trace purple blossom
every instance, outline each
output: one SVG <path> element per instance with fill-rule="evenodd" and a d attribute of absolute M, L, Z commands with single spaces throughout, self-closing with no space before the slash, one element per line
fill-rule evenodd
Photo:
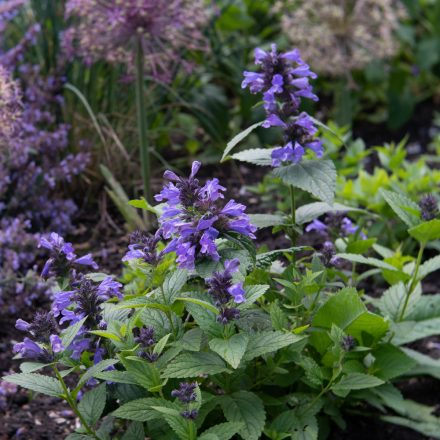
<path fill-rule="evenodd" d="M 176 64 L 183 63 L 188 70 L 191 66 L 181 59 L 182 50 L 206 50 L 207 45 L 202 30 L 208 20 L 208 11 L 201 0 L 109 0 L 103 1 L 77 0 L 69 0 L 66 5 L 66 18 L 75 18 L 74 24 L 64 33 L 64 48 L 68 57 L 80 56 L 89 64 L 102 58 L 111 63 L 123 63 L 133 70 L 136 44 L 140 42 L 145 58 L 145 63 L 152 75 L 166 81 L 171 80 Z"/>
<path fill-rule="evenodd" d="M 183 403 L 189 403 L 197 400 L 197 396 L 195 391 L 197 387 L 197 383 L 190 383 L 184 382 L 179 384 L 179 388 L 175 389 L 171 392 L 171 396 L 177 398 Z"/>
<path fill-rule="evenodd" d="M 41 276 L 44 278 L 55 275 L 60 276 L 66 275 L 69 270 L 75 264 L 86 266 L 91 266 L 94 270 L 98 269 L 98 265 L 94 261 L 90 253 L 78 258 L 74 252 L 73 244 L 69 243 L 66 243 L 62 237 L 53 231 L 48 237 L 42 237 L 40 241 L 39 247 L 42 247 L 50 251 L 50 257 L 45 264 Z"/>
<path fill-rule="evenodd" d="M 424 221 L 429 221 L 434 219 L 438 216 L 439 212 L 438 203 L 436 198 L 431 194 L 429 194 L 422 197 L 419 202 L 419 206 L 421 210 L 421 216 Z"/>
<path fill-rule="evenodd" d="M 196 176 L 201 164 L 196 161 L 192 163 L 191 175 L 187 178 L 180 177 L 170 171 L 165 172 L 164 177 L 170 181 L 155 198 L 157 201 L 166 202 L 160 220 L 160 229 L 158 233 L 162 235 L 165 240 L 171 239 L 163 253 L 176 252 L 179 268 L 194 269 L 196 259 L 206 257 L 218 262 L 220 258 L 215 241 L 222 233 L 233 232 L 255 239 L 254 233 L 256 228 L 250 224 L 249 218 L 245 213 L 246 207 L 230 199 L 225 205 L 223 192 L 225 189 L 216 178 L 209 180 L 202 186 Z"/>
<path fill-rule="evenodd" d="M 147 263 L 156 266 L 162 258 L 164 253 L 163 251 L 158 252 L 157 249 L 158 244 L 161 238 L 161 231 L 159 231 L 154 235 L 143 234 L 141 231 L 137 231 L 130 235 L 130 245 L 128 246 L 129 250 L 123 258 L 122 261 L 128 261 L 134 259 L 142 259 Z"/>
<path fill-rule="evenodd" d="M 276 45 L 272 44 L 270 53 L 259 48 L 255 49 L 255 64 L 261 66 L 261 73 L 244 71 L 243 89 L 249 87 L 251 94 L 262 93 L 264 105 L 267 115 L 263 128 L 278 127 L 283 129 L 284 145 L 272 151 L 272 166 L 277 167 L 285 163 L 291 163 L 295 164 L 301 161 L 307 149 L 313 151 L 319 159 L 323 154 L 323 147 L 320 140 L 314 139 L 317 129 L 312 119 L 305 112 L 299 113 L 301 100 L 305 98 L 317 101 L 317 97 L 313 92 L 309 80 L 318 77 L 310 69 L 308 65 L 301 59 L 299 51 L 295 50 L 283 54 L 278 52 Z"/>
<path fill-rule="evenodd" d="M 306 226 L 305 231 L 308 232 L 315 231 L 322 234 L 330 233 L 335 235 L 341 234 L 344 236 L 354 235 L 359 232 L 359 237 L 363 240 L 367 238 L 365 234 L 361 231 L 359 231 L 359 227 L 352 222 L 352 220 L 345 216 L 344 213 L 338 212 L 334 212 L 336 213 L 331 213 L 326 216 L 323 222 L 317 219 L 314 220 Z"/>
<path fill-rule="evenodd" d="M 214 272 L 211 278 L 207 279 L 206 283 L 208 287 L 208 292 L 212 297 L 216 306 L 220 308 L 220 313 L 217 319 L 221 323 L 225 324 L 232 319 L 237 319 L 239 316 L 239 311 L 230 307 L 232 303 L 239 304 L 245 302 L 246 300 L 242 282 L 233 283 L 233 274 L 237 272 L 240 264 L 239 259 L 234 259 L 224 261 L 224 271 L 218 272 Z"/>

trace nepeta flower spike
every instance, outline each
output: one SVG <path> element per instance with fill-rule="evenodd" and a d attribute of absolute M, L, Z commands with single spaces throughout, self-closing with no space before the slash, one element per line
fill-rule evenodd
<path fill-rule="evenodd" d="M 235 232 L 254 239 L 255 226 L 251 225 L 248 217 L 245 213 L 245 206 L 230 199 L 225 205 L 223 202 L 225 189 L 216 178 L 209 180 L 202 186 L 196 176 L 202 163 L 195 161 L 192 165 L 191 175 L 187 178 L 181 177 L 170 171 L 165 172 L 164 177 L 170 181 L 155 198 L 158 201 L 166 201 L 160 220 L 160 233 L 164 239 L 172 239 L 163 253 L 176 252 L 178 265 L 182 268 L 194 269 L 196 258 L 208 257 L 216 262 L 220 259 L 215 241 L 222 233 Z"/>
<path fill-rule="evenodd" d="M 252 94 L 263 93 L 264 106 L 267 116 L 263 126 L 267 128 L 276 126 L 282 128 L 284 133 L 284 146 L 276 149 L 272 152 L 272 166 L 277 167 L 287 162 L 296 163 L 300 162 L 307 149 L 314 151 L 317 157 L 322 157 L 323 149 L 321 141 L 314 138 L 317 130 L 313 121 L 305 112 L 300 113 L 299 109 L 302 99 L 306 98 L 317 102 L 317 97 L 313 92 L 309 80 L 318 77 L 301 58 L 298 49 L 285 53 L 279 53 L 275 44 L 272 44 L 270 53 L 258 48 L 255 51 L 255 64 L 261 67 L 261 73 L 245 71 L 242 88 L 249 87 Z"/>

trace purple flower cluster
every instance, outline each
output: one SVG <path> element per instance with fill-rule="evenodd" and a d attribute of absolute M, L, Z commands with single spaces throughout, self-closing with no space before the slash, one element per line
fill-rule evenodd
<path fill-rule="evenodd" d="M 23 342 L 15 344 L 13 348 L 14 352 L 20 354 L 23 358 L 39 360 L 43 362 L 50 362 L 54 359 L 54 354 L 59 353 L 65 349 L 60 338 L 56 333 L 56 324 L 53 315 L 49 313 L 37 313 L 31 324 L 19 318 L 16 323 L 16 328 L 22 331 L 29 332 L 33 339 L 25 337 Z"/>
<path fill-rule="evenodd" d="M 79 55 L 89 64 L 100 59 L 104 59 L 111 63 L 126 63 L 130 69 L 134 64 L 136 42 L 140 41 L 148 68 L 152 75 L 166 81 L 172 79 L 173 65 L 177 62 L 182 62 L 180 53 L 184 50 L 206 50 L 206 43 L 202 31 L 208 19 L 207 11 L 202 0 L 112 0 L 101 1 L 95 0 L 68 0 L 66 6 L 66 17 L 76 19 L 74 23 L 64 34 L 64 45 L 67 56 Z"/>
<path fill-rule="evenodd" d="M 233 274 L 237 272 L 240 264 L 237 258 L 232 260 L 226 260 L 224 264 L 224 271 L 220 272 L 214 272 L 211 278 L 207 279 L 206 283 L 208 286 L 208 292 L 214 300 L 216 306 L 220 308 L 220 313 L 216 320 L 224 325 L 231 321 L 239 318 L 240 314 L 239 310 L 231 306 L 232 303 L 239 304 L 246 301 L 244 288 L 243 287 L 243 282 L 233 283 Z"/>
<path fill-rule="evenodd" d="M 176 252 L 178 265 L 182 268 L 193 269 L 197 258 L 206 257 L 219 262 L 220 256 L 215 241 L 222 233 L 234 232 L 254 239 L 255 226 L 251 225 L 248 217 L 245 213 L 245 206 L 230 199 L 227 203 L 223 203 L 225 189 L 216 178 L 209 180 L 202 186 L 195 176 L 200 168 L 200 162 L 195 161 L 192 165 L 192 171 L 188 178 L 180 177 L 170 171 L 165 172 L 164 177 L 170 181 L 155 198 L 159 202 L 167 202 L 160 218 L 160 229 L 159 233 L 165 240 L 171 239 L 163 253 Z"/>
<path fill-rule="evenodd" d="M 171 396 L 179 399 L 183 403 L 187 405 L 187 409 L 181 412 L 182 417 L 187 419 L 192 420 L 196 419 L 198 415 L 198 411 L 195 409 L 189 409 L 189 403 L 197 401 L 197 396 L 195 391 L 197 387 L 197 383 L 191 383 L 183 382 L 185 383 L 180 383 L 179 388 L 172 391 Z"/>
<path fill-rule="evenodd" d="M 263 94 L 264 107 L 267 115 L 263 127 L 267 128 L 276 126 L 283 128 L 284 138 L 284 146 L 272 151 L 272 166 L 277 167 L 285 163 L 297 163 L 301 161 L 307 149 L 312 150 L 318 158 L 323 156 L 323 147 L 321 141 L 315 138 L 317 131 L 315 124 L 308 114 L 304 112 L 300 113 L 300 105 L 303 98 L 318 101 L 317 97 L 313 92 L 309 79 L 315 79 L 317 76 L 301 58 L 298 49 L 284 53 L 279 53 L 275 44 L 272 44 L 271 51 L 267 52 L 259 48 L 255 49 L 255 64 L 261 67 L 261 72 L 253 72 L 245 71 L 242 88 L 249 87 L 250 92 L 254 94 L 259 93 Z"/>
<path fill-rule="evenodd" d="M 78 258 L 72 244 L 64 241 L 62 237 L 53 231 L 48 237 L 42 237 L 40 241 L 39 246 L 44 248 L 50 251 L 50 257 L 46 262 L 42 271 L 41 275 L 43 278 L 47 278 L 51 276 L 66 276 L 71 268 L 75 265 L 91 266 L 95 271 L 99 267 L 93 259 L 91 253 Z"/>
<path fill-rule="evenodd" d="M 0 278 L 8 280 L 6 293 L 3 283 L 0 292 L 2 298 L 19 293 L 23 296 L 36 295 L 27 288 L 33 283 L 23 283 L 19 280 L 25 277 L 30 281 L 29 270 L 33 268 L 39 253 L 35 245 L 44 231 L 55 231 L 63 234 L 72 231 L 72 218 L 78 208 L 72 200 L 60 197 L 60 186 L 82 172 L 89 162 L 89 155 L 83 152 L 76 154 L 67 154 L 69 127 L 65 124 L 59 122 L 63 100 L 61 94 L 65 78 L 57 74 L 46 77 L 42 76 L 39 67 L 25 64 L 25 51 L 34 43 L 40 28 L 35 26 L 29 29 L 18 44 L 0 55 L 0 218 Z M 16 0 L 4 2 L 0 5 L 0 38 L 7 27 L 7 23 L 17 12 L 17 8 L 25 2 Z M 13 80 L 10 72 L 15 72 L 18 79 Z"/>
<path fill-rule="evenodd" d="M 419 202 L 419 206 L 421 210 L 421 216 L 423 220 L 428 221 L 435 219 L 439 213 L 438 202 L 436 198 L 431 194 L 429 194 L 422 197 Z"/>
<path fill-rule="evenodd" d="M 138 335 L 135 337 L 135 341 L 139 344 L 141 349 L 138 353 L 139 356 L 145 359 L 150 362 L 155 362 L 158 358 L 160 356 L 151 349 L 156 343 L 156 341 L 154 333 L 154 329 L 151 327 L 144 327 L 139 330 L 135 328 L 135 330 Z"/>
<path fill-rule="evenodd" d="M 129 250 L 123 258 L 122 261 L 127 261 L 133 259 L 141 259 L 147 263 L 154 266 L 158 264 L 163 256 L 164 252 L 163 251 L 157 252 L 157 246 L 161 239 L 160 229 L 155 235 L 149 235 L 145 234 L 140 231 L 137 231 L 131 234 L 130 241 Z"/>

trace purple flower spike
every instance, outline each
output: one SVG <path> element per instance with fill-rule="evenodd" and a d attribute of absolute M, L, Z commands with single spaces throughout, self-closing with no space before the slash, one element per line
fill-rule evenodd
<path fill-rule="evenodd" d="M 251 225 L 248 217 L 245 213 L 246 207 L 231 200 L 225 203 L 223 202 L 225 189 L 216 178 L 209 180 L 202 186 L 197 178 L 195 177 L 201 166 L 200 162 L 194 162 L 188 178 L 180 177 L 171 172 L 164 175 L 175 183 L 167 184 L 159 194 L 154 197 L 159 201 L 167 201 L 159 220 L 160 226 L 158 233 L 165 239 L 172 239 L 162 253 L 176 252 L 179 267 L 187 269 L 194 269 L 196 261 L 203 258 L 219 261 L 220 257 L 217 249 L 216 240 L 222 233 L 235 232 L 254 239 L 255 226 Z M 130 247 L 130 257 L 140 257 L 141 255 L 138 248 Z"/>
<path fill-rule="evenodd" d="M 318 77 L 302 59 L 297 49 L 286 53 L 278 53 L 276 45 L 272 44 L 270 53 L 258 48 L 255 51 L 255 64 L 261 66 L 261 72 L 244 72 L 243 88 L 249 87 L 251 94 L 262 93 L 267 117 L 263 124 L 263 128 L 282 127 L 284 134 L 284 145 L 272 152 L 272 166 L 278 167 L 284 164 L 299 163 L 307 150 L 313 151 L 319 158 L 323 156 L 322 144 L 314 139 L 317 129 L 312 119 L 305 113 L 299 113 L 302 98 L 318 101 L 317 97 L 313 91 L 308 79 L 314 79 Z"/>

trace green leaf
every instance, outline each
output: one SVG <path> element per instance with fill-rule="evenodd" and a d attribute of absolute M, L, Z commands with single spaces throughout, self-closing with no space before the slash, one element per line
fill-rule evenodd
<path fill-rule="evenodd" d="M 47 366 L 52 365 L 50 364 L 44 364 L 36 362 L 24 362 L 20 364 L 20 368 L 21 372 L 26 373 L 32 373 L 41 369 Z"/>
<path fill-rule="evenodd" d="M 334 194 L 336 187 L 336 169 L 332 161 L 328 160 L 310 160 L 296 164 L 277 168 L 273 172 L 274 176 L 282 179 L 285 184 L 294 186 L 310 193 L 319 199 L 329 204 L 333 203 Z"/>
<path fill-rule="evenodd" d="M 382 189 L 379 190 L 381 194 L 389 205 L 400 219 L 410 228 L 415 226 L 420 223 L 420 209 L 418 205 L 413 201 L 403 194 L 390 191 Z"/>
<path fill-rule="evenodd" d="M 163 351 L 167 343 L 170 336 L 171 336 L 171 332 L 160 339 L 156 344 L 153 350 L 154 353 L 160 355 Z"/>
<path fill-rule="evenodd" d="M 122 437 L 121 440 L 144 440 L 145 438 L 145 433 L 144 428 L 142 423 L 138 422 L 132 422 L 129 427 Z"/>
<path fill-rule="evenodd" d="M 61 385 L 59 381 L 51 377 L 46 376 L 34 373 L 19 373 L 5 376 L 2 379 L 7 382 L 16 384 L 24 388 L 40 393 L 51 396 L 58 397 L 62 396 L 64 392 Z"/>
<path fill-rule="evenodd" d="M 79 381 L 77 386 L 81 386 L 93 377 L 96 377 L 96 373 L 99 373 L 108 368 L 114 365 L 119 362 L 117 359 L 105 359 L 89 368 L 81 377 Z"/>
<path fill-rule="evenodd" d="M 143 197 L 140 198 L 142 199 L 129 200 L 128 204 L 136 208 L 137 208 L 148 211 L 156 215 L 158 215 L 158 210 L 147 202 L 147 200 Z"/>
<path fill-rule="evenodd" d="M 211 304 L 205 301 L 197 299 L 198 298 L 184 297 L 178 297 L 174 300 L 178 301 L 182 301 L 183 302 L 196 304 L 206 309 L 211 311 L 216 314 L 220 313 L 219 312 L 217 308 Z"/>
<path fill-rule="evenodd" d="M 415 367 L 408 373 L 412 376 L 421 375 L 430 375 L 436 379 L 440 379 L 440 359 L 434 359 L 426 355 L 414 350 L 404 347 L 401 349 L 416 363 Z"/>
<path fill-rule="evenodd" d="M 234 147 L 244 139 L 253 131 L 264 123 L 264 121 L 260 121 L 262 122 L 258 122 L 247 128 L 238 134 L 230 141 L 228 143 L 225 149 L 221 159 L 222 163 L 227 157 Z"/>
<path fill-rule="evenodd" d="M 438 255 L 426 261 L 419 267 L 418 278 L 420 280 L 424 278 L 431 273 L 432 273 L 440 269 L 440 255 Z"/>
<path fill-rule="evenodd" d="M 266 416 L 263 403 L 257 395 L 248 391 L 239 391 L 223 398 L 221 402 L 222 409 L 226 418 L 229 422 L 243 424 L 239 432 L 239 433 L 244 440 L 256 440 L 260 439 L 265 425 Z"/>
<path fill-rule="evenodd" d="M 440 334 L 440 317 L 416 322 L 418 321 L 406 321 L 397 323 L 391 326 L 391 330 L 394 334 L 393 342 L 398 345 L 408 344 L 408 343 L 431 336 Z"/>
<path fill-rule="evenodd" d="M 162 373 L 162 378 L 180 378 L 195 377 L 202 374 L 214 375 L 228 370 L 224 362 L 217 354 L 202 352 L 195 352 L 191 353 L 183 353 L 179 355 L 170 362 Z"/>
<path fill-rule="evenodd" d="M 346 252 L 350 254 L 362 254 L 366 252 L 374 245 L 377 240 L 376 238 L 371 238 L 373 239 L 358 240 L 351 242 L 347 245 Z"/>
<path fill-rule="evenodd" d="M 336 392 L 365 389 L 368 388 L 372 388 L 384 384 L 384 381 L 374 376 L 366 374 L 360 373 L 350 373 L 343 376 L 338 382 L 333 385 L 331 389 Z"/>
<path fill-rule="evenodd" d="M 146 307 L 141 311 L 139 316 L 141 321 L 145 326 L 149 326 L 153 328 L 157 338 L 161 338 L 169 333 L 174 333 L 166 314 L 160 310 Z M 168 312 L 173 322 L 174 329 L 177 329 L 180 334 L 182 327 L 181 321 L 174 312 Z"/>
<path fill-rule="evenodd" d="M 203 432 L 199 438 L 199 440 L 229 440 L 237 433 L 242 429 L 243 425 L 240 423 L 225 422 L 214 426 Z"/>
<path fill-rule="evenodd" d="M 373 302 L 377 306 L 384 316 L 388 317 L 395 321 L 399 319 L 402 311 L 405 300 L 407 290 L 403 282 L 399 282 L 401 283 L 395 284 L 385 291 L 379 299 Z M 405 318 L 413 311 L 421 297 L 421 287 L 419 283 L 414 290 L 409 300 L 408 305 L 403 318 Z"/>
<path fill-rule="evenodd" d="M 249 149 L 232 155 L 232 159 L 253 164 L 259 166 L 271 166 L 272 162 L 272 152 L 274 148 L 269 149 L 263 148 L 259 148 L 255 149 Z"/>
<path fill-rule="evenodd" d="M 251 308 L 256 301 L 265 294 L 268 289 L 269 289 L 269 285 L 248 285 L 244 287 L 245 293 L 246 301 L 238 306 L 239 310 L 243 310 Z"/>
<path fill-rule="evenodd" d="M 88 333 L 103 337 L 104 338 L 112 340 L 117 342 L 121 342 L 121 338 L 117 335 L 111 332 L 102 330 L 95 330 L 91 331 L 88 331 Z"/>
<path fill-rule="evenodd" d="M 246 350 L 247 345 L 248 341 L 248 337 L 245 334 L 241 333 L 239 334 L 234 334 L 231 338 L 227 339 L 216 338 L 209 341 L 210 348 L 218 354 L 224 359 L 235 369 L 239 366 L 241 360 Z"/>
<path fill-rule="evenodd" d="M 399 348 L 391 344 L 383 344 L 376 348 L 372 353 L 375 360 L 372 366 L 372 370 L 374 375 L 385 381 L 388 381 L 404 374 L 411 370 L 416 364 L 416 362 L 408 356 Z"/>
<path fill-rule="evenodd" d="M 330 330 L 334 324 L 335 325 L 357 339 L 362 342 L 366 334 L 371 335 L 375 340 L 379 340 L 386 333 L 389 324 L 380 316 L 369 312 L 354 288 L 345 288 L 338 292 L 327 300 L 320 308 L 313 319 L 312 324 L 314 328 Z M 319 331 L 314 331 L 311 335 L 311 343 L 321 352 L 325 352 L 331 341 L 327 334 Z"/>
<path fill-rule="evenodd" d="M 286 224 L 287 220 L 285 216 L 269 214 L 249 214 L 250 222 L 259 229 Z"/>
<path fill-rule="evenodd" d="M 304 205 L 296 209 L 296 223 L 299 225 L 303 224 L 308 223 L 326 213 L 331 212 L 345 212 L 350 211 L 361 212 L 366 213 L 367 211 L 338 203 L 329 204 L 324 202 L 314 202 L 309 204 Z"/>
<path fill-rule="evenodd" d="M 126 371 L 111 370 L 109 371 L 105 371 L 94 373 L 93 377 L 103 380 L 118 383 L 126 384 L 137 385 L 138 382 Z"/>
<path fill-rule="evenodd" d="M 105 407 L 106 401 L 106 384 L 104 383 L 89 391 L 84 395 L 79 403 L 78 408 L 81 414 L 89 425 L 94 425 L 98 421 L 102 414 Z"/>
<path fill-rule="evenodd" d="M 188 274 L 187 270 L 183 269 L 177 269 L 166 276 L 163 285 L 163 291 L 166 298 L 168 304 L 172 304 L 181 293 L 183 288 L 187 282 Z"/>
<path fill-rule="evenodd" d="M 159 371 L 155 365 L 142 360 L 134 360 L 123 358 L 121 358 L 121 361 L 131 377 L 135 380 L 137 384 L 148 390 L 151 390 L 161 385 L 161 379 L 160 381 Z"/>
<path fill-rule="evenodd" d="M 192 351 L 199 351 L 201 344 L 203 335 L 203 331 L 199 328 L 193 328 L 186 332 L 180 340 L 175 343 L 175 345 L 181 346 L 183 350 Z"/>
<path fill-rule="evenodd" d="M 420 285 L 418 285 L 420 294 L 413 295 L 417 292 L 413 292 L 410 302 L 413 296 L 416 297 L 415 301 L 410 310 L 407 314 L 407 319 L 411 321 L 421 321 L 429 319 L 436 318 L 440 317 L 440 294 L 426 295 L 421 295 L 421 290 Z"/>
<path fill-rule="evenodd" d="M 160 418 L 162 416 L 155 410 L 151 408 L 155 406 L 167 406 L 172 409 L 176 409 L 179 407 L 172 402 L 159 398 L 153 398 L 143 398 L 130 401 L 124 404 L 114 411 L 113 410 L 112 416 L 140 422 L 145 422 Z"/>
<path fill-rule="evenodd" d="M 361 255 L 348 253 L 341 253 L 336 255 L 337 257 L 353 262 L 357 263 L 364 264 L 382 269 L 393 271 L 400 271 L 397 268 L 381 260 L 375 258 L 369 257 L 365 257 Z"/>
<path fill-rule="evenodd" d="M 83 325 L 87 318 L 88 317 L 86 317 L 81 320 L 72 326 L 68 327 L 64 332 L 61 337 L 62 343 L 65 348 L 68 348 L 71 344 Z"/>
<path fill-rule="evenodd" d="M 424 242 L 424 243 L 440 239 L 440 219 L 435 219 L 430 221 L 422 223 L 409 229 L 408 232 L 411 236 L 420 242 Z"/>
<path fill-rule="evenodd" d="M 194 422 L 190 420 L 183 418 L 178 410 L 165 407 L 154 406 L 154 409 L 162 414 L 162 416 L 171 428 L 177 435 L 181 440 L 191 440 L 195 438 L 189 433 L 191 432 L 195 433 L 196 429 Z"/>
<path fill-rule="evenodd" d="M 196 304 L 188 304 L 187 309 L 192 316 L 199 327 L 206 333 L 213 337 L 222 337 L 223 328 L 221 324 L 217 322 L 216 318 L 216 314 L 209 310 Z"/>
<path fill-rule="evenodd" d="M 266 331 L 254 333 L 249 335 L 249 339 L 244 358 L 247 362 L 261 355 L 274 352 L 304 339 L 304 337 L 289 333 L 285 333 L 278 331 Z"/>

